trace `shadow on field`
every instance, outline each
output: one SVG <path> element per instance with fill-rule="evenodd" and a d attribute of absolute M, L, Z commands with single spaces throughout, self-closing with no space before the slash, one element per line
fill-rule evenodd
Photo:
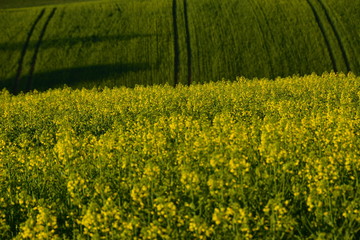
<path fill-rule="evenodd" d="M 82 45 L 95 43 L 108 42 L 127 41 L 138 38 L 143 38 L 155 36 L 155 34 L 132 34 L 130 35 L 104 36 L 100 36 L 94 35 L 84 37 L 64 38 L 55 39 L 51 40 L 43 40 L 41 43 L 41 49 L 71 47 L 78 44 L 84 44 Z M 10 43 L 4 43 L 0 44 L 0 50 L 4 50 L 11 51 L 20 50 L 24 47 L 24 42 L 12 42 Z M 36 48 L 37 41 L 30 41 L 27 50 Z"/>
<path fill-rule="evenodd" d="M 96 65 L 63 69 L 60 69 L 52 71 L 34 74 L 32 78 L 33 80 L 33 85 L 30 89 L 26 89 L 28 78 L 28 76 L 22 77 L 20 86 L 17 88 L 21 91 L 25 92 L 32 90 L 44 91 L 53 88 L 63 87 L 65 85 L 76 88 L 80 88 L 84 87 L 91 88 L 105 85 L 103 81 L 108 79 L 110 80 L 117 79 L 127 73 L 143 71 L 153 69 L 148 63 L 127 63 L 125 64 L 116 64 Z M 0 81 L 0 89 L 7 88 L 11 93 L 17 94 L 13 92 L 13 88 L 14 78 Z"/>
<path fill-rule="evenodd" d="M 35 1 L 23 0 L 15 0 L 11 1 L 7 0 L 0 0 L 0 9 L 15 8 L 23 8 L 30 7 L 43 6 L 55 4 L 66 4 L 80 2 L 86 2 L 97 1 L 95 0 L 39 0 Z"/>

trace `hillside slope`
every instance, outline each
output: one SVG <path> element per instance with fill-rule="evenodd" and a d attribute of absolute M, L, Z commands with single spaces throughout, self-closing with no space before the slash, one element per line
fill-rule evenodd
<path fill-rule="evenodd" d="M 133 87 L 137 84 L 188 84 L 224 78 L 233 79 L 237 76 L 275 78 L 279 76 L 300 75 L 315 73 L 320 74 L 327 71 L 360 73 L 360 28 L 356 20 L 360 18 L 360 1 L 306 0 L 276 1 L 248 0 L 244 1 L 230 0 L 219 1 L 215 0 L 133 0 L 75 1 L 71 4 L 63 4 L 69 1 L 60 1 L 60 5 L 54 5 L 52 0 L 44 0 L 45 5 L 30 7 L 22 1 L 14 1 L 12 7 L 25 6 L 29 8 L 8 8 L 9 4 L 0 3 L 0 28 L 4 30 L 0 37 L 0 88 L 6 88 L 14 92 L 25 91 L 33 89 L 44 90 L 65 85 L 78 88 L 84 87 L 125 86 Z"/>

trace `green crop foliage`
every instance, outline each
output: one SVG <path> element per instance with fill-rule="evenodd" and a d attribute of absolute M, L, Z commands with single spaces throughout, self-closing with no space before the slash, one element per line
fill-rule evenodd
<path fill-rule="evenodd" d="M 1 88 L 5 86 L 9 87 L 12 83 L 10 81 L 6 86 L 4 83 L 5 79 L 10 79 L 14 77 L 18 68 L 18 62 L 21 56 L 22 49 L 22 45 L 17 44 L 14 48 L 13 46 L 15 42 L 23 42 L 27 37 L 28 31 L 24 31 L 24 29 L 30 29 L 33 21 L 36 18 L 40 11 L 16 11 L 14 12 L 1 12 L 0 17 L 0 22 L 2 25 L 2 33 L 0 36 L 0 59 L 1 63 L 0 72 L 0 84 Z M 27 73 L 28 69 L 25 68 L 24 71 L 25 75 Z M 17 25 L 12 23 L 17 22 Z M 20 18 L 22 21 L 18 22 Z"/>
<path fill-rule="evenodd" d="M 170 3 L 164 0 L 154 3 L 147 1 L 124 1 L 120 4 L 116 2 L 96 3 L 84 3 L 46 7 L 44 15 L 37 24 L 29 42 L 23 64 L 23 71 L 19 90 L 28 90 L 25 85 L 29 77 L 27 72 L 39 43 L 40 47 L 38 51 L 32 87 L 41 90 L 52 88 L 61 87 L 65 84 L 74 87 L 90 87 L 106 86 L 110 87 L 122 85 L 131 86 L 138 84 L 155 84 L 171 82 L 172 56 L 168 54 L 172 51 L 171 26 L 171 14 L 168 10 Z M 20 57 L 14 54 L 24 47 L 24 41 L 4 40 L 3 48 L 15 61 Z M 17 67 L 16 62 L 10 66 L 4 66 L 4 87 L 9 88 L 13 83 Z M 43 7 L 29 9 L 24 11 L 32 13 L 34 20 L 27 22 L 25 26 L 30 26 Z M 18 11 L 4 11 L 4 19 L 11 17 Z M 55 9 L 54 17 L 50 17 L 51 11 Z M 42 31 L 46 32 L 40 41 Z M 48 26 L 44 27 L 48 20 Z"/>
<path fill-rule="evenodd" d="M 235 82 L 223 81 L 197 85 L 172 87 L 168 85 L 148 87 L 78 90 L 68 88 L 22 94 L 15 96 L 4 90 L 0 95 L 0 239 L 243 239 L 358 239 L 360 232 L 359 160 L 360 146 L 360 77 L 332 73 L 318 76 L 279 78 L 275 81 L 239 78 Z"/>
<path fill-rule="evenodd" d="M 342 39 L 347 54 L 349 58 L 350 65 L 352 69 L 356 69 L 356 70 L 359 75 L 359 70 L 360 62 L 359 57 L 357 57 L 360 52 L 360 28 L 359 24 L 355 24 L 356 20 L 353 16 L 358 16 L 358 9 L 360 9 L 360 2 L 356 1 L 355 2 L 347 0 L 340 1 L 329 0 L 325 1 L 324 0 L 325 6 L 333 17 L 334 25 Z M 354 3 L 353 7 L 348 7 L 352 5 Z"/>
<path fill-rule="evenodd" d="M 272 78 L 297 74 L 303 75 L 307 73 L 315 72 L 319 74 L 332 69 L 341 72 L 347 71 L 339 46 L 332 29 L 320 7 L 315 8 L 322 22 L 318 23 L 308 3 L 302 0 L 288 1 L 274 1 L 252 0 L 243 1 L 229 0 L 225 1 L 207 0 L 199 1 L 190 1 L 189 9 L 191 17 L 192 33 L 194 48 L 194 78 L 201 82 L 207 81 L 211 79 L 232 78 L 237 75 L 252 77 L 268 77 Z M 348 38 L 358 42 L 358 27 L 356 31 L 352 31 L 351 35 L 345 32 L 340 33 L 340 38 Z M 330 53 L 318 24 L 324 25 L 326 36 L 330 42 Z M 344 20 L 343 24 L 350 28 L 355 27 L 355 24 Z M 334 54 L 334 65 L 329 55 Z M 352 66 L 353 71 L 358 71 L 358 67 Z M 352 19 L 353 15 L 346 17 Z M 350 45 L 345 47 L 350 50 Z M 353 58 L 350 62 L 356 62 Z"/>
<path fill-rule="evenodd" d="M 329 71 L 360 74 L 360 55 L 359 2 L 347 0 L 294 0 L 290 1 L 260 0 L 195 0 L 149 0 L 57 1 L 53 0 L 35 1 L 22 1 L 0 1 L 0 28 L 3 29 L 0 38 L 0 89 L 5 88 L 15 93 L 36 89 L 41 91 L 66 85 L 75 88 L 83 88 L 146 85 L 183 83 L 216 81 L 224 78 L 233 80 L 238 76 L 274 79 L 279 76 L 305 75 L 313 73 L 320 74 Z"/>

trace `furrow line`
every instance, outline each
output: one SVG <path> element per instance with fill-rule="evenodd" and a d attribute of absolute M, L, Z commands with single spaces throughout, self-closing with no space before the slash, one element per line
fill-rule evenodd
<path fill-rule="evenodd" d="M 27 85 L 27 91 L 30 91 L 32 87 L 33 83 L 33 75 L 35 71 L 35 69 L 37 58 L 40 48 L 42 41 L 44 37 L 49 23 L 54 16 L 57 9 L 58 8 L 53 8 L 53 9 L 49 15 L 42 29 L 37 43 L 35 47 L 34 56 L 33 54 L 32 60 L 30 66 L 30 70 Z"/>
<path fill-rule="evenodd" d="M 173 13 L 173 22 L 174 40 L 174 86 L 178 85 L 179 81 L 180 62 L 180 55 L 179 36 L 177 22 L 177 0 L 173 0 L 172 9 Z"/>
<path fill-rule="evenodd" d="M 336 38 L 342 54 L 343 59 L 347 69 L 345 70 L 350 73 L 351 69 L 348 56 L 347 56 L 345 48 L 339 33 L 331 17 L 330 16 L 329 12 L 322 0 L 317 0 L 325 14 L 327 20 L 331 27 L 334 34 Z"/>
<path fill-rule="evenodd" d="M 14 83 L 13 90 L 14 94 L 18 93 L 21 76 L 23 67 L 23 64 L 29 43 L 34 31 L 36 27 L 36 26 L 43 16 L 45 12 L 45 9 L 42 9 L 42 10 L 32 25 L 27 35 L 27 37 L 22 50 L 20 58 L 18 62 L 18 67 L 17 72 Z"/>
<path fill-rule="evenodd" d="M 322 34 L 325 41 L 326 46 L 328 50 L 328 53 L 330 57 L 333 66 L 333 70 L 338 73 L 338 69 L 336 63 L 335 57 L 333 52 L 332 51 L 331 45 L 327 35 L 326 32 L 325 28 L 315 7 L 310 0 L 306 0 L 311 9 L 316 20 L 318 26 Z"/>
<path fill-rule="evenodd" d="M 187 0 L 185 0 L 183 1 L 184 5 L 184 10 L 185 28 L 186 43 L 187 49 L 187 66 L 188 74 L 187 83 L 190 87 L 190 85 L 192 81 L 192 55 L 191 42 L 189 24 L 188 9 Z"/>

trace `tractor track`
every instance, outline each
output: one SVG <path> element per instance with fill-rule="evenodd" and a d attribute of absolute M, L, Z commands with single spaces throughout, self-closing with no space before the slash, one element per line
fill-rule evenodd
<path fill-rule="evenodd" d="M 329 12 L 322 0 L 316 0 L 320 5 L 322 9 L 325 14 L 327 20 L 331 27 L 334 34 L 336 38 L 341 51 L 344 62 L 346 66 L 346 70 L 347 72 L 351 71 L 351 69 L 348 56 L 347 56 L 345 48 L 339 33 L 334 23 L 334 22 L 330 16 Z"/>
<path fill-rule="evenodd" d="M 42 9 L 42 10 L 35 20 L 30 29 L 27 35 L 27 37 L 22 50 L 20 58 L 18 62 L 18 66 L 17 73 L 15 79 L 13 88 L 13 92 L 16 94 L 19 90 L 19 86 L 22 72 L 24 59 L 29 45 L 30 40 L 37 25 L 43 16 L 45 12 L 45 9 Z"/>
<path fill-rule="evenodd" d="M 189 85 L 190 87 L 192 80 L 192 55 L 191 42 L 189 25 L 188 10 L 187 0 L 185 0 L 183 1 L 184 7 L 184 11 L 185 29 L 185 33 L 187 52 L 187 68 L 188 72 L 187 81 L 187 85 Z"/>
<path fill-rule="evenodd" d="M 33 75 L 35 71 L 35 69 L 37 58 L 40 48 L 42 41 L 44 37 L 49 23 L 54 16 L 57 9 L 58 8 L 53 8 L 46 21 L 43 27 L 39 36 L 39 38 L 35 47 L 35 49 L 30 66 L 30 70 L 28 78 L 27 87 L 26 86 L 27 91 L 30 91 L 32 87 L 33 83 Z"/>
<path fill-rule="evenodd" d="M 316 20 L 318 26 L 323 36 L 328 52 L 329 55 L 332 63 L 333 69 L 336 72 L 338 72 L 338 68 L 337 67 L 334 53 L 333 53 L 329 39 L 326 33 L 326 30 L 315 7 L 311 1 L 310 0 L 306 0 L 311 9 Z"/>
<path fill-rule="evenodd" d="M 173 22 L 174 40 L 174 86 L 177 86 L 179 82 L 180 62 L 180 52 L 179 37 L 179 33 L 177 23 L 177 0 L 173 0 L 172 7 Z"/>

